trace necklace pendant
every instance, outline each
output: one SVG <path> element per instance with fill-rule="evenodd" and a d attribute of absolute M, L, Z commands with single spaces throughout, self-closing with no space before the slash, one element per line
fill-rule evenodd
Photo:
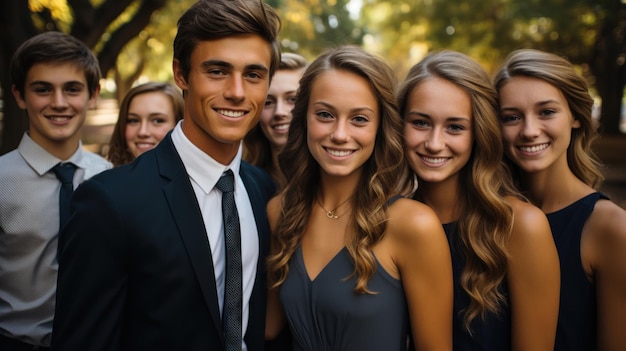
<path fill-rule="evenodd" d="M 335 211 L 333 210 L 331 211 L 327 211 L 327 213 L 326 214 L 329 219 L 336 219 L 339 217 L 335 215 Z"/>

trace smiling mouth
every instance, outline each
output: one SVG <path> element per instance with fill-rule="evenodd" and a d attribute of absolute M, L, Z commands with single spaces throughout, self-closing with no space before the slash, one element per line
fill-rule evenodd
<path fill-rule="evenodd" d="M 277 131 L 285 131 L 289 129 L 289 124 L 287 123 L 283 124 L 281 124 L 273 126 L 272 128 Z"/>
<path fill-rule="evenodd" d="M 62 122 L 71 120 L 72 118 L 73 117 L 65 116 L 46 116 L 46 118 L 52 121 L 58 122 Z"/>
<path fill-rule="evenodd" d="M 423 155 L 420 155 L 422 159 L 428 163 L 433 164 L 441 164 L 448 160 L 450 158 L 444 157 L 431 157 Z"/>
<path fill-rule="evenodd" d="M 535 153 L 546 149 L 549 145 L 549 143 L 545 143 L 543 144 L 528 146 L 518 146 L 518 149 L 523 152 L 530 153 Z"/>
<path fill-rule="evenodd" d="M 326 148 L 325 149 L 326 151 L 333 156 L 340 157 L 345 157 L 355 152 L 352 150 L 337 150 Z"/>
<path fill-rule="evenodd" d="M 222 115 L 229 117 L 235 118 L 240 117 L 246 114 L 246 112 L 242 111 L 237 111 L 220 109 L 216 109 L 216 113 L 217 112 Z"/>

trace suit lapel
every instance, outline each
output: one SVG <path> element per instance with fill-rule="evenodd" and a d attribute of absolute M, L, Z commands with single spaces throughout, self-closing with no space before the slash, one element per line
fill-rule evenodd
<path fill-rule="evenodd" d="M 156 148 L 159 172 L 165 178 L 171 181 L 162 187 L 174 220 L 186 249 L 214 323 L 218 331 L 222 329 L 211 252 L 205 227 L 195 194 L 181 160 L 173 145 L 170 133 Z"/>

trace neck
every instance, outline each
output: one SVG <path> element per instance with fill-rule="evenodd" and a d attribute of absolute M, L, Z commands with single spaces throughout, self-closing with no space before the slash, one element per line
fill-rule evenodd
<path fill-rule="evenodd" d="M 430 183 L 420 181 L 419 187 L 417 193 L 419 199 L 433 209 L 442 223 L 449 223 L 458 220 L 460 208 L 459 204 L 461 199 L 459 189 L 458 178 L 453 181 Z"/>
<path fill-rule="evenodd" d="M 530 201 L 545 213 L 551 213 L 563 208 L 595 190 L 576 177 L 570 169 L 566 166 L 532 173 L 522 173 L 521 185 Z"/>

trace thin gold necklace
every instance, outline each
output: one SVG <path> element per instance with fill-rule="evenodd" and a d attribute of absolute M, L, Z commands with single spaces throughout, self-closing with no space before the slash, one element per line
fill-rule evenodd
<path fill-rule="evenodd" d="M 336 214 L 336 211 L 344 204 L 352 198 L 352 196 L 351 196 L 345 200 L 338 205 L 335 209 L 329 210 L 328 210 L 324 208 L 319 200 L 319 197 L 316 197 L 316 201 L 318 205 L 322 210 L 326 212 L 326 216 L 330 219 L 337 219 L 347 213 L 347 211 L 341 214 Z"/>

